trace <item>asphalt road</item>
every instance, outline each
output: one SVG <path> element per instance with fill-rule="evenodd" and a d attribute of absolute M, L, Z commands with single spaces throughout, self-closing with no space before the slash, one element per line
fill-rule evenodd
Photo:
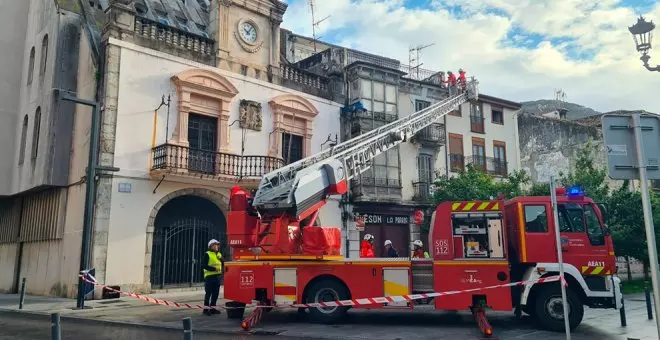
<path fill-rule="evenodd" d="M 183 338 L 183 331 L 175 329 L 137 326 L 90 320 L 79 320 L 67 318 L 61 318 L 61 340 L 96 339 L 100 340 L 133 339 L 140 340 L 157 339 L 161 340 L 174 339 L 179 340 Z M 42 316 L 0 312 L 0 340 L 51 340 L 51 333 L 49 316 Z M 234 339 L 238 340 L 293 339 L 301 338 L 289 338 L 281 336 L 249 335 L 229 334 L 225 335 L 214 333 L 214 334 L 198 332 L 194 332 L 194 340 L 211 340 Z"/>

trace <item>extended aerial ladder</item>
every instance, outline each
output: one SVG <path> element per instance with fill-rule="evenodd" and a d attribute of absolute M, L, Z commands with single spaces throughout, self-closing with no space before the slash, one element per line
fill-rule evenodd
<path fill-rule="evenodd" d="M 285 213 L 299 220 L 309 216 L 311 210 L 331 195 L 344 193 L 348 182 L 371 167 L 374 158 L 410 138 L 423 129 L 435 122 L 467 101 L 478 99 L 478 83 L 473 77 L 466 85 L 466 90 L 405 117 L 381 127 L 360 135 L 306 158 L 293 163 L 264 175 L 253 200 L 253 205 L 261 214 L 272 215 Z M 343 183 L 344 189 L 338 192 L 336 187 L 338 183 Z"/>

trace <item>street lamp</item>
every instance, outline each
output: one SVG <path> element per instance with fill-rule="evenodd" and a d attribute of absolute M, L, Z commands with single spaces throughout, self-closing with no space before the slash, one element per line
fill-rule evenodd
<path fill-rule="evenodd" d="M 632 35 L 636 45 L 637 51 L 643 55 L 639 59 L 643 61 L 645 67 L 650 71 L 656 71 L 660 72 L 660 64 L 654 67 L 650 67 L 648 62 L 650 58 L 648 54 L 652 47 L 652 32 L 656 26 L 652 21 L 648 22 L 640 15 L 636 24 L 628 28 Z"/>

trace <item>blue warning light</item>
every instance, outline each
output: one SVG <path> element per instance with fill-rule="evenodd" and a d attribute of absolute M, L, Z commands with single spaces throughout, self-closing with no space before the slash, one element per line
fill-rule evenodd
<path fill-rule="evenodd" d="M 573 187 L 569 187 L 567 190 L 567 195 L 570 196 L 582 196 L 584 195 L 584 191 L 579 186 L 575 186 Z"/>

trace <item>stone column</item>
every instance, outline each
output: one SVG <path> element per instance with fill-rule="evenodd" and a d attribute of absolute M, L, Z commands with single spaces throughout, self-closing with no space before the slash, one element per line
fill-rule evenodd
<path fill-rule="evenodd" d="M 217 23 L 218 29 L 217 40 L 218 50 L 217 57 L 220 59 L 228 59 L 230 54 L 229 38 L 231 34 L 230 19 L 230 12 L 232 4 L 232 0 L 220 0 L 216 1 L 212 1 L 212 3 L 217 3 L 214 8 L 217 8 L 217 16 L 218 20 Z"/>
<path fill-rule="evenodd" d="M 108 13 L 108 21 L 103 31 L 103 41 L 106 47 L 104 64 L 103 85 L 104 91 L 101 95 L 102 111 L 99 160 L 99 166 L 110 167 L 114 166 L 114 158 L 116 135 L 117 109 L 120 74 L 121 48 L 107 43 L 110 38 L 122 39 L 132 34 L 134 27 L 135 13 L 133 8 L 129 6 L 131 0 L 115 0 L 110 2 Z M 96 183 L 97 187 L 93 224 L 92 255 L 92 265 L 96 270 L 96 277 L 99 282 L 106 282 L 107 274 L 106 270 L 108 243 L 108 234 L 110 227 L 110 218 L 112 194 L 112 177 L 101 176 Z M 95 290 L 95 296 L 100 298 L 102 290 Z"/>

